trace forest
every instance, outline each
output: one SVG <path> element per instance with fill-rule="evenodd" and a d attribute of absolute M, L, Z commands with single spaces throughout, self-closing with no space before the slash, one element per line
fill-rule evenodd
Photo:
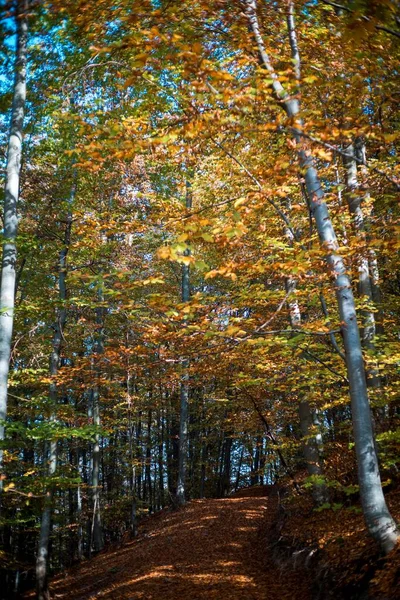
<path fill-rule="evenodd" d="M 2 245 L 0 279 L 0 598 L 140 599 L 335 599 L 396 600 L 400 585 L 400 273 L 400 110 L 400 1 L 393 0 L 0 0 L 0 137 Z M 135 567 L 135 577 L 121 587 L 121 576 Z M 108 567 L 110 589 L 99 583 Z"/>

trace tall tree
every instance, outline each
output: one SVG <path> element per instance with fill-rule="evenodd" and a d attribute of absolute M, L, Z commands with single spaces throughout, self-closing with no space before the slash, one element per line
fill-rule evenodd
<path fill-rule="evenodd" d="M 66 304 L 67 298 L 67 286 L 66 282 L 67 272 L 67 256 L 69 251 L 71 240 L 72 214 L 69 210 L 66 219 L 65 231 L 63 248 L 60 250 L 58 264 L 58 280 L 60 307 L 57 311 L 56 319 L 54 325 L 54 333 L 51 352 L 49 370 L 51 381 L 49 389 L 49 396 L 52 414 L 50 420 L 54 424 L 56 420 L 56 416 L 58 397 L 58 388 L 56 379 L 59 371 L 64 333 L 67 316 Z M 49 543 L 53 505 L 54 487 L 52 480 L 57 468 L 57 439 L 52 439 L 48 444 L 48 454 L 46 458 L 48 463 L 48 477 L 51 485 L 46 491 L 46 497 L 41 520 L 36 567 L 37 600 L 48 600 L 50 596 L 48 585 L 48 571 Z M 71 193 L 70 204 L 75 199 L 75 181 Z"/>
<path fill-rule="evenodd" d="M 28 27 L 28 0 L 17 0 L 15 5 L 16 42 L 15 74 L 10 132 L 8 142 L 3 218 L 4 226 L 2 249 L 0 302 L 0 444 L 4 440 L 5 420 L 7 415 L 8 381 L 14 318 L 17 250 L 16 243 L 18 225 L 18 203 L 20 191 L 20 177 L 23 131 L 26 96 L 26 78 Z M 3 449 L 0 445 L 0 466 L 3 458 Z"/>
<path fill-rule="evenodd" d="M 177 492 L 176 496 L 178 505 L 185 504 L 186 495 L 186 478 L 188 454 L 188 415 L 189 393 L 189 361 L 185 357 L 182 362 L 183 372 L 180 387 L 180 416 L 179 439 L 178 479 L 177 484 Z M 190 268 L 189 263 L 184 262 L 182 266 L 181 298 L 184 303 L 190 302 Z M 192 200 L 191 185 L 189 181 L 186 181 L 186 195 L 185 202 L 186 210 L 189 211 L 192 206 Z M 185 256 L 190 257 L 190 248 L 185 249 Z"/>
<path fill-rule="evenodd" d="M 314 218 L 321 243 L 325 251 L 327 265 L 331 272 L 337 299 L 345 350 L 353 419 L 353 428 L 357 459 L 361 500 L 366 524 L 370 533 L 379 543 L 385 552 L 389 552 L 397 542 L 399 534 L 396 524 L 389 512 L 383 493 L 377 456 L 374 441 L 374 436 L 367 389 L 366 376 L 354 297 L 350 280 L 342 257 L 339 253 L 339 247 L 328 208 L 324 199 L 324 191 L 309 148 L 305 147 L 302 135 L 303 126 L 300 116 L 299 100 L 286 92 L 277 75 L 265 47 L 258 18 L 256 0 L 246 0 L 248 21 L 254 36 L 262 63 L 272 80 L 273 88 L 278 99 L 282 104 L 289 119 L 293 119 L 293 130 L 298 148 L 299 161 L 305 172 L 305 183 L 312 214 Z"/>

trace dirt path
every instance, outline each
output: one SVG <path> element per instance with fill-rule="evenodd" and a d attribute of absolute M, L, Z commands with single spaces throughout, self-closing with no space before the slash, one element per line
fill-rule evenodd
<path fill-rule="evenodd" d="M 96 599 L 153 600 L 243 600 L 309 600 L 306 577 L 299 571 L 282 572 L 269 560 L 265 534 L 269 520 L 273 519 L 276 509 L 276 500 L 272 497 L 237 497 L 225 499 L 192 501 L 175 513 L 165 511 L 151 518 L 142 527 L 139 537 L 115 551 L 104 553 L 52 581 L 51 589 L 54 599 L 92 600 Z"/>

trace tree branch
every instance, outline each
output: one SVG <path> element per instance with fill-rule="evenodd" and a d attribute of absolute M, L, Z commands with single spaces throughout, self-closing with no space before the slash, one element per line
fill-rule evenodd
<path fill-rule="evenodd" d="M 320 0 L 326 5 L 328 5 L 351 14 L 354 14 L 354 10 L 350 8 L 332 1 L 326 0 Z M 374 24 L 375 29 L 385 32 L 398 38 L 400 38 L 400 33 L 387 27 L 382 25 Z M 370 22 L 371 18 L 366 15 L 356 15 L 361 19 L 366 22 Z"/>

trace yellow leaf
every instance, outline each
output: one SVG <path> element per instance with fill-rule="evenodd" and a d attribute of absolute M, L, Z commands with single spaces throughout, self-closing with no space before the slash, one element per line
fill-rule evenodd
<path fill-rule="evenodd" d="M 169 258 L 171 254 L 171 250 L 168 246 L 164 246 L 164 247 L 159 248 L 157 252 L 158 257 L 162 259 L 167 259 Z"/>
<path fill-rule="evenodd" d="M 192 257 L 188 256 L 181 256 L 180 258 L 179 256 L 178 262 L 179 262 L 185 265 L 190 265 L 193 261 L 194 260 Z"/>
<path fill-rule="evenodd" d="M 234 208 L 236 208 L 246 203 L 247 198 L 246 197 L 242 197 L 235 201 L 234 206 Z"/>
<path fill-rule="evenodd" d="M 187 233 L 182 233 L 182 234 L 178 236 L 177 241 L 180 242 L 185 242 L 188 238 L 189 237 Z"/>
<path fill-rule="evenodd" d="M 148 55 L 144 53 L 143 53 L 136 55 L 134 59 L 135 65 L 137 65 L 142 66 L 146 64 L 148 57 Z"/>

